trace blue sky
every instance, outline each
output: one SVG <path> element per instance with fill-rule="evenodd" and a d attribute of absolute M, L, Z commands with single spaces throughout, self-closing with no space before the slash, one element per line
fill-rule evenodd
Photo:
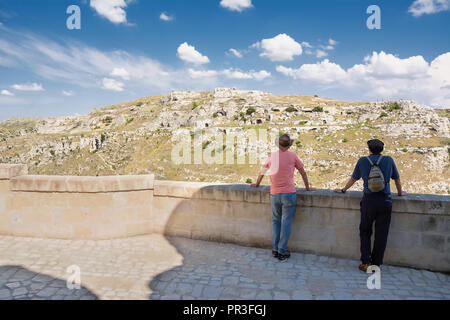
<path fill-rule="evenodd" d="M 15 117 L 85 114 L 97 107 L 118 103 L 150 95 L 168 94 L 172 90 L 205 90 L 221 87 L 262 90 L 277 94 L 319 95 L 344 100 L 410 99 L 434 107 L 450 107 L 450 0 L 400 0 L 396 1 L 334 0 L 198 0 L 194 1 L 176 0 L 58 0 L 50 1 L 0 0 L 0 119 Z M 81 30 L 68 30 L 66 8 L 71 5 L 79 6 L 81 13 Z M 369 30 L 366 25 L 368 6 L 377 4 L 381 11 L 381 29 Z"/>

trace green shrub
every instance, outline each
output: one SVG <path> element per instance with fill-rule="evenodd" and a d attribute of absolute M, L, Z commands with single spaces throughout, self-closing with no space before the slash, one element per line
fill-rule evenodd
<path fill-rule="evenodd" d="M 218 117 L 218 113 L 216 112 L 214 112 L 212 116 L 214 117 L 212 118 L 217 118 Z"/>
<path fill-rule="evenodd" d="M 408 149 L 407 148 L 403 148 L 402 151 L 406 153 L 407 151 L 408 153 Z"/>
<path fill-rule="evenodd" d="M 392 103 L 389 107 L 389 111 L 391 111 L 391 112 L 395 110 L 399 110 L 400 108 L 399 104 L 395 102 L 396 103 Z"/>
<path fill-rule="evenodd" d="M 128 118 L 126 121 L 126 124 L 128 124 L 134 121 L 134 120 L 133 116 L 132 118 Z"/>
<path fill-rule="evenodd" d="M 308 121 L 301 121 L 300 120 L 299 125 L 304 125 L 308 123 Z"/>
<path fill-rule="evenodd" d="M 204 142 L 202 146 L 203 150 L 205 150 L 211 142 L 209 141 L 205 141 L 207 142 Z"/>
<path fill-rule="evenodd" d="M 247 178 L 246 181 L 247 184 L 251 184 L 252 183 L 252 179 L 251 178 Z"/>
<path fill-rule="evenodd" d="M 106 139 L 105 133 L 104 135 L 102 132 L 101 137 L 101 143 L 103 143 Z"/>
<path fill-rule="evenodd" d="M 256 112 L 256 109 L 252 107 L 249 107 L 246 111 L 246 115 L 252 116 L 251 115 Z"/>
<path fill-rule="evenodd" d="M 389 115 L 385 112 L 383 112 L 380 114 L 380 118 L 386 117 Z"/>
<path fill-rule="evenodd" d="M 111 116 L 109 116 L 105 117 L 102 121 L 104 123 L 111 123 L 112 121 L 113 120 Z"/>
<path fill-rule="evenodd" d="M 317 98 L 318 96 L 319 95 L 315 95 L 313 96 Z"/>
<path fill-rule="evenodd" d="M 296 141 L 296 144 L 297 148 L 301 148 L 302 146 L 301 141 Z"/>
<path fill-rule="evenodd" d="M 343 143 L 347 143 L 348 141 L 347 137 L 346 139 L 345 137 L 343 140 Z"/>
<path fill-rule="evenodd" d="M 135 104 L 137 105 L 135 106 L 139 107 L 143 105 L 143 103 L 141 102 L 139 102 Z"/>
<path fill-rule="evenodd" d="M 192 104 L 192 110 L 196 109 L 199 105 L 199 102 L 198 104 L 195 100 Z"/>
<path fill-rule="evenodd" d="M 291 112 L 296 112 L 297 110 L 295 107 L 291 106 L 287 108 L 286 107 L 286 112 L 293 113 Z"/>
<path fill-rule="evenodd" d="M 313 108 L 313 112 L 323 112 L 323 107 L 319 106 L 317 106 Z"/>
<path fill-rule="evenodd" d="M 396 102 L 389 105 L 386 105 L 382 107 L 385 110 L 387 110 L 391 112 L 395 110 L 399 110 L 400 108 L 399 104 Z"/>

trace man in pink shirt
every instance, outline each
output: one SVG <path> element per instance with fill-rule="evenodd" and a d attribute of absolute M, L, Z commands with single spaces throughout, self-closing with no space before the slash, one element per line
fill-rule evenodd
<path fill-rule="evenodd" d="M 262 168 L 257 180 L 256 184 L 252 184 L 252 187 L 259 187 L 264 175 L 269 171 L 271 183 L 270 194 L 272 213 L 272 247 L 272 255 L 280 260 L 284 260 L 290 257 L 290 253 L 287 249 L 287 245 L 291 230 L 291 226 L 296 206 L 296 190 L 293 177 L 295 169 L 299 171 L 304 182 L 307 191 L 314 191 L 315 189 L 309 186 L 308 178 L 302 162 L 295 153 L 287 150 L 292 146 L 293 142 L 288 134 L 284 134 L 277 139 L 277 144 L 279 151 L 271 154 Z"/>

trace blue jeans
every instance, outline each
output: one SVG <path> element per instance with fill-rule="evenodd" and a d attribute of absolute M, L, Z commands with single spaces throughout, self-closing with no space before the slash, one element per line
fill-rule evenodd
<path fill-rule="evenodd" d="M 295 211 L 296 205 L 296 193 L 286 193 L 282 194 L 271 194 L 270 196 L 272 213 L 272 220 L 273 224 L 272 231 L 272 240 L 273 250 L 281 254 L 286 254 L 287 249 L 287 245 L 291 231 L 291 226 Z"/>

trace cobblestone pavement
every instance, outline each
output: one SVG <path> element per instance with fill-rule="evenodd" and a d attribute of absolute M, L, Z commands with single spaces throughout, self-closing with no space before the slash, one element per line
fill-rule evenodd
<path fill-rule="evenodd" d="M 422 299 L 450 299 L 450 275 L 384 265 L 381 270 L 381 290 L 368 290 L 366 284 L 369 275 L 358 270 L 359 261 L 296 253 L 288 260 L 281 262 L 271 257 L 271 250 L 179 238 L 151 235 L 124 239 L 96 241 L 77 241 L 0 237 L 0 299 L 213 299 Z M 81 289 L 69 290 L 66 285 L 69 274 L 67 268 L 73 265 L 79 266 L 81 273 Z"/>

